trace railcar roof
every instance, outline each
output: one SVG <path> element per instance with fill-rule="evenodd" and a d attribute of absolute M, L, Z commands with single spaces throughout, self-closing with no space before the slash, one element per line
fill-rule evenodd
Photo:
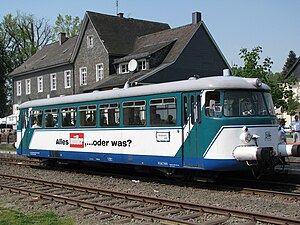
<path fill-rule="evenodd" d="M 255 83 L 257 79 L 255 78 L 245 78 L 229 76 L 215 76 L 213 77 L 209 77 L 196 79 L 192 79 L 181 81 L 162 83 L 142 86 L 132 87 L 124 89 L 120 89 L 103 91 L 73 95 L 43 99 L 29 101 L 24 103 L 20 105 L 20 108 L 28 108 L 40 106 L 55 105 L 82 102 L 111 99 L 115 99 L 129 97 L 146 96 L 144 95 L 159 94 L 177 92 L 187 91 L 204 90 L 227 89 L 240 89 L 253 90 L 270 91 L 270 87 L 263 83 L 261 87 L 257 87 Z"/>

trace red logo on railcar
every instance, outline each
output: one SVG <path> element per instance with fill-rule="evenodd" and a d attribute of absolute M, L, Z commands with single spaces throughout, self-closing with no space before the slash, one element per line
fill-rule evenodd
<path fill-rule="evenodd" d="M 84 133 L 70 133 L 70 147 L 73 148 L 84 148 Z"/>

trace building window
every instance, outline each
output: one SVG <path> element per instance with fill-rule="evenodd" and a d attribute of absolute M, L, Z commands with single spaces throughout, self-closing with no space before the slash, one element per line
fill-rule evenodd
<path fill-rule="evenodd" d="M 119 67 L 119 72 L 120 74 L 129 73 L 128 67 L 128 63 L 122 63 L 124 64 L 120 64 Z"/>
<path fill-rule="evenodd" d="M 38 92 L 43 92 L 43 77 L 38 77 L 37 80 L 37 84 Z"/>
<path fill-rule="evenodd" d="M 17 96 L 21 96 L 21 81 L 17 81 Z"/>
<path fill-rule="evenodd" d="M 88 37 L 87 35 L 87 48 L 93 48 L 94 43 L 93 39 L 93 35 L 89 35 Z"/>
<path fill-rule="evenodd" d="M 65 71 L 64 72 L 64 82 L 65 88 L 71 88 L 71 71 L 69 70 Z"/>
<path fill-rule="evenodd" d="M 96 67 L 96 82 L 103 79 L 104 77 L 103 63 L 99 64 L 97 64 Z"/>
<path fill-rule="evenodd" d="M 26 95 L 29 95 L 31 92 L 31 80 L 30 79 L 26 79 L 25 83 L 26 83 L 25 89 L 26 91 Z"/>
<path fill-rule="evenodd" d="M 50 74 L 50 81 L 51 91 L 56 90 L 57 83 L 56 82 L 56 73 L 52 73 L 54 74 Z"/>
<path fill-rule="evenodd" d="M 85 85 L 87 85 L 87 68 L 85 67 L 81 67 L 80 70 L 80 86 Z"/>
<path fill-rule="evenodd" d="M 146 64 L 146 60 L 144 59 L 139 61 L 138 62 L 139 70 L 141 71 L 142 70 L 146 70 L 147 69 Z"/>

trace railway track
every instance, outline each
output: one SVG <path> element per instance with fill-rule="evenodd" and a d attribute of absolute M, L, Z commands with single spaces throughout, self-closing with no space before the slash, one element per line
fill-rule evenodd
<path fill-rule="evenodd" d="M 225 179 L 216 184 L 212 183 L 213 184 L 206 184 L 205 187 L 208 188 L 212 188 L 220 190 L 227 190 L 231 191 L 233 190 L 242 193 L 255 195 L 272 196 L 277 196 L 285 198 L 300 201 L 300 184 L 288 183 L 267 181 L 253 180 L 239 179 L 229 178 L 225 178 Z M 57 170 L 61 169 L 64 171 L 74 171 L 74 168 L 69 168 L 64 165 L 58 165 L 54 168 L 50 166 L 44 166 L 41 161 L 35 159 L 31 159 L 9 158 L 4 157 L 0 159 L 0 163 L 5 164 L 21 166 L 35 167 L 44 169 Z M 198 187 L 197 183 L 193 182 L 188 182 L 184 184 Z M 89 170 L 84 172 L 89 173 Z M 93 175 L 96 172 L 92 171 Z M 78 172 L 82 172 L 81 170 Z"/>
<path fill-rule="evenodd" d="M 82 213 L 88 214 L 98 213 L 97 219 L 107 222 L 112 221 L 115 223 L 122 223 L 134 221 L 142 221 L 146 223 L 181 224 L 218 224 L 226 222 L 233 221 L 243 224 L 255 224 L 258 222 L 276 224 L 300 224 L 300 220 L 295 219 L 243 211 L 232 209 L 227 209 L 219 207 L 196 204 L 171 200 L 124 193 L 101 189 L 61 183 L 24 177 L 0 174 L 0 189 L 24 195 L 31 196 L 32 200 L 44 205 L 51 204 L 55 204 L 54 208 L 62 207 L 72 209 L 76 209 L 80 208 L 86 210 Z"/>
<path fill-rule="evenodd" d="M 40 166 L 41 164 L 41 162 L 39 160 L 25 159 L 10 157 L 0 157 L 0 164 L 14 165 L 21 166 L 29 166 L 27 167 L 34 166 Z"/>

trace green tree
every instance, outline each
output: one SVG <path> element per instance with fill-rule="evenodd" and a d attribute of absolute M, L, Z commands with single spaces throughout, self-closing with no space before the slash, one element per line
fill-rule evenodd
<path fill-rule="evenodd" d="M 70 15 L 66 15 L 63 17 L 60 13 L 57 17 L 55 24 L 54 31 L 52 38 L 52 41 L 57 41 L 58 37 L 58 34 L 62 32 L 66 33 L 67 37 L 72 37 L 78 34 L 80 30 L 81 24 L 82 22 L 78 16 L 74 17 L 74 18 Z"/>
<path fill-rule="evenodd" d="M 5 38 L 6 42 L 6 47 L 9 51 L 15 67 L 19 66 L 31 56 L 36 53 L 36 51 L 44 46 L 49 43 L 51 38 L 52 32 L 52 28 L 48 25 L 48 21 L 43 18 L 41 19 L 37 19 L 32 15 L 22 14 L 18 12 L 16 16 L 14 16 L 11 14 L 5 15 L 2 24 L 1 22 L 2 30 L 7 33 Z"/>
<path fill-rule="evenodd" d="M 285 77 L 289 71 L 297 60 L 297 58 L 295 52 L 291 50 L 288 55 L 287 59 L 283 67 L 282 72 L 282 73 Z"/>
<path fill-rule="evenodd" d="M 0 23 L 0 37 L 2 48 L 5 53 L 5 61 L 0 60 L 4 63 L 0 66 L 3 66 L 3 71 L 4 76 L 0 74 L 5 81 L 2 82 L 6 85 L 6 98 L 7 98 L 10 112 L 12 108 L 12 84 L 11 80 L 8 76 L 8 74 L 23 63 L 39 49 L 49 43 L 52 33 L 52 28 L 48 25 L 48 21 L 44 19 L 37 19 L 32 15 L 22 14 L 18 12 L 16 16 L 14 16 L 11 14 L 7 14 Z"/>
<path fill-rule="evenodd" d="M 297 58 L 295 52 L 291 50 L 288 55 L 287 59 L 283 67 L 282 72 L 282 85 L 284 86 L 286 102 L 287 104 L 285 109 L 284 109 L 289 115 L 293 115 L 295 114 L 299 104 L 297 99 L 295 96 L 295 95 L 292 90 L 292 85 L 295 85 L 296 81 L 296 78 L 294 74 L 290 74 L 287 78 L 287 74 L 290 70 L 294 64 L 297 60 Z"/>
<path fill-rule="evenodd" d="M 7 58 L 6 49 L 5 51 L 3 40 L 0 39 L 0 106 L 1 104 L 0 111 L 0 116 L 1 118 L 7 115 L 7 98 L 6 96 L 7 90 L 6 82 L 7 78 L 7 68 L 6 61 L 7 63 Z"/>
<path fill-rule="evenodd" d="M 292 90 L 285 88 L 293 84 L 290 82 L 286 82 L 282 73 L 278 73 L 274 74 L 271 71 L 272 66 L 273 62 L 270 57 L 266 57 L 262 62 L 262 64 L 258 63 L 261 58 L 260 55 L 263 51 L 262 52 L 262 47 L 259 46 L 254 48 L 250 51 L 246 48 L 242 48 L 239 54 L 241 58 L 245 62 L 243 66 L 234 65 L 232 69 L 234 76 L 246 77 L 251 78 L 259 78 L 263 82 L 267 84 L 271 89 L 273 101 L 274 101 L 274 105 L 278 108 L 282 107 L 284 111 L 288 109 L 288 102 L 291 107 L 295 100 Z"/>

